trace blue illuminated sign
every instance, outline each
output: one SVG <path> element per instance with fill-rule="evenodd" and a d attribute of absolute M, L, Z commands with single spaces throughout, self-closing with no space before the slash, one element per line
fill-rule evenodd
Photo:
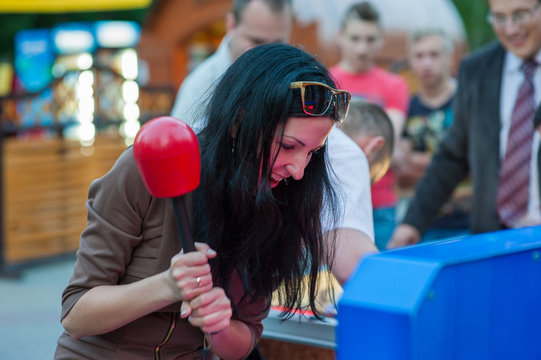
<path fill-rule="evenodd" d="M 51 71 L 54 60 L 54 55 L 51 42 L 50 31 L 45 29 L 36 29 L 34 30 L 23 30 L 18 32 L 15 36 L 15 69 L 18 76 L 23 85 L 28 91 L 33 92 L 38 91 L 46 87 L 52 81 L 52 75 Z"/>

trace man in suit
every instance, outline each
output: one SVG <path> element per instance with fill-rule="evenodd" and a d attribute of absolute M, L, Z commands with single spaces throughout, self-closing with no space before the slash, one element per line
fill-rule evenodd
<path fill-rule="evenodd" d="M 472 212 L 470 226 L 472 233 L 478 233 L 539 224 L 541 223 L 538 153 L 539 135 L 531 126 L 535 107 L 541 100 L 541 12 L 541 0 L 488 0 L 490 9 L 488 18 L 499 41 L 489 45 L 472 54 L 462 62 L 459 70 L 454 121 L 432 160 L 426 174 L 418 185 L 414 198 L 401 225 L 397 226 L 388 248 L 399 247 L 416 243 L 438 214 L 438 210 L 450 196 L 458 183 L 470 173 L 473 184 Z M 526 116 L 528 125 L 522 128 L 520 135 L 511 135 L 516 127 L 513 119 Z M 525 171 L 525 181 L 511 190 L 507 196 L 501 194 Z M 527 149 L 517 158 L 506 155 L 525 143 Z M 524 205 L 507 205 L 505 201 L 516 200 L 525 190 Z M 515 166 L 509 179 L 505 175 L 508 162 Z M 519 136 L 518 145 L 507 147 Z"/>

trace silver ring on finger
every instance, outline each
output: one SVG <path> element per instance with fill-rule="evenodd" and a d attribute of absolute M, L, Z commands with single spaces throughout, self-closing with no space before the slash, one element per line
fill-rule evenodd
<path fill-rule="evenodd" d="M 197 277 L 195 280 L 195 281 L 197 285 L 197 287 L 201 287 L 201 277 Z"/>

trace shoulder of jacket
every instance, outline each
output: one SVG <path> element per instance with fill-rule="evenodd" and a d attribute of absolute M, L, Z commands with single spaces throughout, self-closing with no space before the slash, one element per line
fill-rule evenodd
<path fill-rule="evenodd" d="M 493 42 L 481 48 L 477 49 L 473 51 L 467 56 L 462 60 L 462 65 L 471 66 L 486 66 L 488 62 L 499 60 L 503 60 L 506 51 L 503 47 L 499 42 Z"/>

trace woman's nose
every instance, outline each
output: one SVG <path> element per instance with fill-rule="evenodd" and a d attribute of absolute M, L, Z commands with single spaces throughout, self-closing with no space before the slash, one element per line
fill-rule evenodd
<path fill-rule="evenodd" d="M 304 171 L 306 166 L 309 159 L 303 158 L 299 156 L 295 160 L 290 162 L 291 163 L 287 165 L 287 169 L 291 177 L 295 180 L 301 180 L 304 174 Z"/>
<path fill-rule="evenodd" d="M 295 180 L 301 180 L 303 176 L 304 172 L 304 167 L 302 167 L 302 168 L 296 165 L 292 164 L 291 163 L 288 167 L 288 171 L 291 177 Z"/>

